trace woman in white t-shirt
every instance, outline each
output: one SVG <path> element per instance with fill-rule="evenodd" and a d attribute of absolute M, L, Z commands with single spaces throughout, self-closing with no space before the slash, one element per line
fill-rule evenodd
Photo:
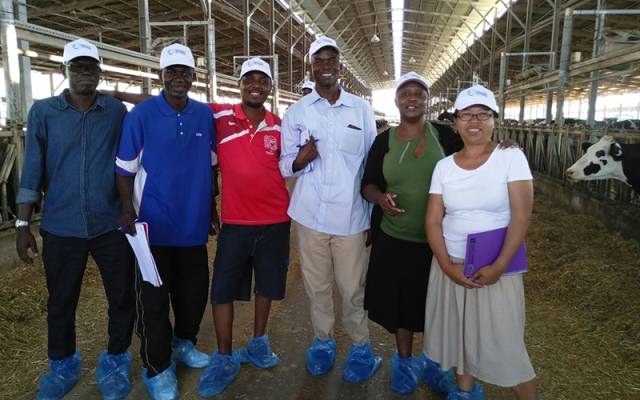
<path fill-rule="evenodd" d="M 537 380 L 524 343 L 525 304 L 522 275 L 502 275 L 525 237 L 531 216 L 533 201 L 532 176 L 525 156 L 519 148 L 500 148 L 491 140 L 497 108 L 493 93 L 482 86 L 476 85 L 461 92 L 455 102 L 454 123 L 465 145 L 462 150 L 438 162 L 432 178 L 426 220 L 427 237 L 434 254 L 429 281 L 426 305 L 425 335 L 430 340 L 425 342 L 424 351 L 430 358 L 440 363 L 443 369 L 456 368 L 458 390 L 449 394 L 447 399 L 484 399 L 482 389 L 475 379 L 505 387 L 512 387 L 519 400 L 534 400 L 538 398 Z M 467 234 L 508 227 L 505 242 L 496 261 L 468 278 L 463 273 Z"/>

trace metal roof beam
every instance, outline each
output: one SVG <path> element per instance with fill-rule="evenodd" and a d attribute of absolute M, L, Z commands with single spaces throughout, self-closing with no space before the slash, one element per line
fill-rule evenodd
<path fill-rule="evenodd" d="M 81 10 L 105 4 L 105 0 L 82 0 L 64 4 L 57 4 L 44 8 L 38 7 L 28 4 L 27 7 L 29 7 L 28 18 L 29 20 L 43 17 L 47 17 L 53 14 L 61 14 L 70 12 L 74 10 Z"/>
<path fill-rule="evenodd" d="M 507 8 L 507 12 L 515 19 L 522 28 L 526 30 L 527 28 L 525 24 L 520 19 L 512 9 L 511 4 L 508 4 L 503 1 L 505 0 L 497 0 L 501 3 Z"/>
<path fill-rule="evenodd" d="M 342 28 L 338 35 L 335 39 L 337 41 L 341 38 L 342 34 L 348 30 L 353 23 L 354 21 L 355 23 L 356 19 L 352 19 L 346 26 L 347 27 Z"/>
<path fill-rule="evenodd" d="M 464 25 L 468 28 L 470 32 L 474 37 L 476 42 L 480 42 L 480 43 L 489 53 L 491 52 L 490 48 L 486 45 L 482 39 L 482 37 L 480 37 L 475 33 L 475 29 L 473 29 L 465 22 L 467 21 L 462 21 Z"/>
<path fill-rule="evenodd" d="M 496 36 L 504 43 L 506 43 L 506 41 L 504 37 L 495 29 L 495 25 L 497 24 L 497 20 L 495 20 L 495 24 L 490 22 L 486 19 L 486 15 L 482 14 L 474 5 L 471 5 L 472 9 L 481 17 L 484 22 L 488 24 L 492 27 L 491 29 L 495 31 Z"/>

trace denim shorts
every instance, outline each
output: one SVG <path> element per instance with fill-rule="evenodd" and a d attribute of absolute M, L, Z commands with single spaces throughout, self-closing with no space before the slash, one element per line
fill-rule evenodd
<path fill-rule="evenodd" d="M 284 298 L 289 260 L 290 221 L 281 223 L 264 225 L 248 225 L 224 224 L 218 237 L 217 250 L 213 266 L 213 272 L 211 290 L 211 304 L 226 304 L 238 300 L 249 301 L 251 297 L 252 277 L 255 273 L 255 293 L 271 300 L 280 300 Z"/>

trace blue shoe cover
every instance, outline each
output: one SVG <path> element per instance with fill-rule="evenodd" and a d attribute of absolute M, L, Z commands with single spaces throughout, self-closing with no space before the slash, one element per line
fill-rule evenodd
<path fill-rule="evenodd" d="M 189 340 L 181 339 L 174 336 L 172 340 L 172 359 L 176 364 L 185 365 L 191 368 L 203 368 L 207 366 L 209 362 L 209 357 L 207 354 L 197 350 L 194 344 Z"/>
<path fill-rule="evenodd" d="M 231 355 L 222 355 L 216 352 L 211 356 L 209 364 L 201 376 L 197 390 L 201 397 L 209 397 L 217 395 L 223 392 L 233 381 L 236 377 L 240 369 L 240 363 L 236 358 Z"/>
<path fill-rule="evenodd" d="M 359 346 L 352 343 L 351 349 L 344 366 L 343 377 L 348 382 L 356 383 L 364 381 L 372 377 L 381 365 L 382 358 L 373 354 L 370 341 L 368 341 L 364 344 Z"/>
<path fill-rule="evenodd" d="M 456 390 L 448 393 L 446 400 L 484 400 L 484 394 L 482 386 L 478 383 L 475 383 L 473 391 L 463 391 L 456 388 Z"/>
<path fill-rule="evenodd" d="M 314 376 L 322 375 L 328 372 L 332 368 L 335 361 L 336 351 L 336 343 L 333 338 L 325 339 L 316 338 L 313 339 L 311 347 L 306 350 L 307 356 L 307 360 L 306 367 L 310 374 Z"/>
<path fill-rule="evenodd" d="M 391 389 L 401 394 L 407 394 L 413 392 L 416 388 L 421 375 L 422 369 L 419 360 L 412 357 L 401 358 L 397 352 L 393 356 L 391 366 L 392 367 L 391 374 Z"/>
<path fill-rule="evenodd" d="M 234 350 L 234 357 L 239 360 L 240 363 L 251 363 L 259 368 L 270 368 L 276 366 L 279 362 L 279 358 L 274 352 L 273 354 L 267 334 L 259 337 L 255 337 L 250 340 L 246 348 Z"/>
<path fill-rule="evenodd" d="M 150 395 L 153 400 L 174 400 L 179 398 L 179 392 L 177 382 L 177 378 L 175 373 L 176 367 L 175 363 L 172 362 L 169 368 L 166 369 L 161 373 L 151 378 L 147 378 L 147 369 L 143 367 L 142 374 L 143 381 Z"/>
<path fill-rule="evenodd" d="M 99 355 L 98 364 L 96 370 L 96 378 L 103 400 L 120 400 L 126 398 L 131 389 L 131 383 L 129 377 L 131 367 L 132 359 L 131 353 L 127 351 L 117 355 L 113 355 L 104 351 Z"/>
<path fill-rule="evenodd" d="M 453 369 L 450 369 L 445 372 L 440 368 L 440 364 L 432 360 L 424 353 L 422 353 L 419 359 L 422 367 L 422 375 L 424 383 L 432 390 L 441 393 L 448 393 L 457 390 L 457 386 Z"/>
<path fill-rule="evenodd" d="M 82 361 L 81 353 L 77 351 L 73 355 L 60 360 L 49 360 L 50 370 L 40 380 L 39 387 L 39 391 L 36 396 L 36 400 L 56 400 L 60 399 L 71 390 L 79 378 Z"/>

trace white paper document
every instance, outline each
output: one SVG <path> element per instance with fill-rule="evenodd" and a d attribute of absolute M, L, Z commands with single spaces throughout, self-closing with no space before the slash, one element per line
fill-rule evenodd
<path fill-rule="evenodd" d="M 152 284 L 153 286 L 158 287 L 162 285 L 162 282 L 157 269 L 156 264 L 150 249 L 148 239 L 148 227 L 146 222 L 136 222 L 135 225 L 136 231 L 136 235 L 134 236 L 126 234 L 127 239 L 134 252 L 143 280 Z"/>

